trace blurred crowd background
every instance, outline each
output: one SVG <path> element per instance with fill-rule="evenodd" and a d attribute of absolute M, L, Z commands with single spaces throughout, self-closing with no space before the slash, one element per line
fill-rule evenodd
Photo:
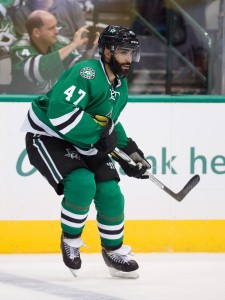
<path fill-rule="evenodd" d="M 47 53 L 43 53 L 38 45 L 34 43 L 27 31 L 26 22 L 32 12 L 36 10 L 44 10 L 50 12 L 57 19 L 57 43 L 64 47 L 73 40 L 75 32 L 85 25 L 95 25 L 100 33 L 108 24 L 119 25 L 130 28 L 135 32 L 139 39 L 141 47 L 141 61 L 133 66 L 128 78 L 130 94 L 225 94 L 224 80 L 225 76 L 224 49 L 225 34 L 224 15 L 225 7 L 224 0 L 0 0 L 0 94 L 23 94 L 40 93 L 44 91 L 43 86 L 51 88 L 60 72 L 78 61 L 87 57 L 85 44 L 70 52 L 75 55 L 68 63 L 61 59 L 62 66 L 57 62 L 57 58 L 41 60 L 44 55 L 56 52 L 60 49 L 52 45 Z M 89 57 L 98 58 L 98 52 L 96 48 Z M 36 89 L 30 90 L 29 83 L 35 85 Z M 48 65 L 51 61 L 51 73 Z M 20 81 L 17 76 L 25 79 Z"/>

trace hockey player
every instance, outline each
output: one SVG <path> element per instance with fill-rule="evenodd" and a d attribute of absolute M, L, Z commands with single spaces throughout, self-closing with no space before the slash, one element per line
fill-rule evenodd
<path fill-rule="evenodd" d="M 132 278 L 137 278 L 138 264 L 131 255 L 131 247 L 123 245 L 124 231 L 124 198 L 119 186 L 119 176 L 109 155 L 117 146 L 132 158 L 138 165 L 132 166 L 118 158 L 115 158 L 128 176 L 139 178 L 146 178 L 145 171 L 150 167 L 142 152 L 131 138 L 128 138 L 122 125 L 118 120 L 121 112 L 126 105 L 128 97 L 128 89 L 125 77 L 128 72 L 133 61 L 140 61 L 139 43 L 134 33 L 126 28 L 110 25 L 101 33 L 98 44 L 101 59 L 91 59 L 80 62 L 64 72 L 52 89 L 45 96 L 41 96 L 34 100 L 30 108 L 23 127 L 26 132 L 26 148 L 30 161 L 49 182 L 59 195 L 63 194 L 61 217 L 62 234 L 61 239 L 61 247 L 64 263 L 76 277 L 77 272 L 81 267 L 80 248 L 83 244 L 82 233 L 93 198 L 97 213 L 97 223 L 101 242 L 103 258 L 110 271 L 111 275 Z"/>

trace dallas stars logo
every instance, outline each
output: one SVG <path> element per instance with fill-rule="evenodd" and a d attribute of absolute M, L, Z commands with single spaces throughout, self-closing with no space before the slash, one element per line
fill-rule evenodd
<path fill-rule="evenodd" d="M 80 156 L 77 152 L 72 150 L 69 148 L 67 150 L 66 148 L 67 154 L 64 156 L 70 157 L 68 158 L 80 160 Z"/>
<path fill-rule="evenodd" d="M 111 169 L 115 169 L 115 167 L 113 163 L 111 162 L 106 163 L 106 165 Z"/>
<path fill-rule="evenodd" d="M 115 91 L 114 89 L 110 89 L 111 95 L 111 96 L 109 100 L 114 100 L 115 101 L 116 100 L 116 96 L 117 94 L 120 95 L 120 92 Z"/>
<path fill-rule="evenodd" d="M 116 29 L 115 28 L 111 28 L 109 31 L 109 33 L 115 33 L 116 31 Z"/>
<path fill-rule="evenodd" d="M 80 75 L 84 78 L 89 79 L 93 79 L 95 77 L 95 73 L 94 69 L 93 69 L 89 67 L 84 67 L 86 68 L 82 68 L 80 72 Z"/>

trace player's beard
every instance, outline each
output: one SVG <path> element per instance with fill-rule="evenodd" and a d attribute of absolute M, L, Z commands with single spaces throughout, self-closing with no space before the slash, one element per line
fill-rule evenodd
<path fill-rule="evenodd" d="M 113 62 L 113 68 L 115 73 L 119 75 L 126 76 L 130 70 L 131 66 L 131 63 L 118 63 L 118 62 L 114 57 Z M 123 66 L 129 66 L 129 68 L 123 69 Z"/>

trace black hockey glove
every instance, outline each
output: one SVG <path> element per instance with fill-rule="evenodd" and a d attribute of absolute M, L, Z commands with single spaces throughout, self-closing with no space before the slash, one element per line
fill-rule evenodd
<path fill-rule="evenodd" d="M 125 148 L 119 148 L 128 155 L 136 164 L 136 166 L 134 166 L 130 164 L 121 158 L 118 157 L 113 155 L 114 160 L 116 160 L 120 165 L 124 171 L 128 176 L 133 177 L 140 179 L 148 179 L 149 177 L 150 176 L 143 174 L 147 171 L 146 170 L 151 168 L 151 166 L 145 158 L 143 153 L 138 147 L 136 143 L 130 138 L 129 139 L 128 144 Z"/>
<path fill-rule="evenodd" d="M 147 169 L 147 167 L 142 165 L 141 163 L 137 163 L 136 166 L 134 166 L 130 164 L 126 161 L 121 158 L 117 158 L 119 157 L 113 155 L 113 159 L 117 161 L 120 165 L 127 176 L 128 175 L 130 177 L 134 177 L 140 179 L 148 179 L 149 177 L 148 175 L 144 175 Z"/>
<path fill-rule="evenodd" d="M 94 118 L 96 122 L 102 126 L 102 133 L 100 138 L 98 142 L 94 144 L 95 147 L 98 151 L 106 153 L 111 153 L 115 148 L 117 144 L 117 135 L 114 129 L 114 124 L 112 120 L 106 116 L 96 115 Z"/>

